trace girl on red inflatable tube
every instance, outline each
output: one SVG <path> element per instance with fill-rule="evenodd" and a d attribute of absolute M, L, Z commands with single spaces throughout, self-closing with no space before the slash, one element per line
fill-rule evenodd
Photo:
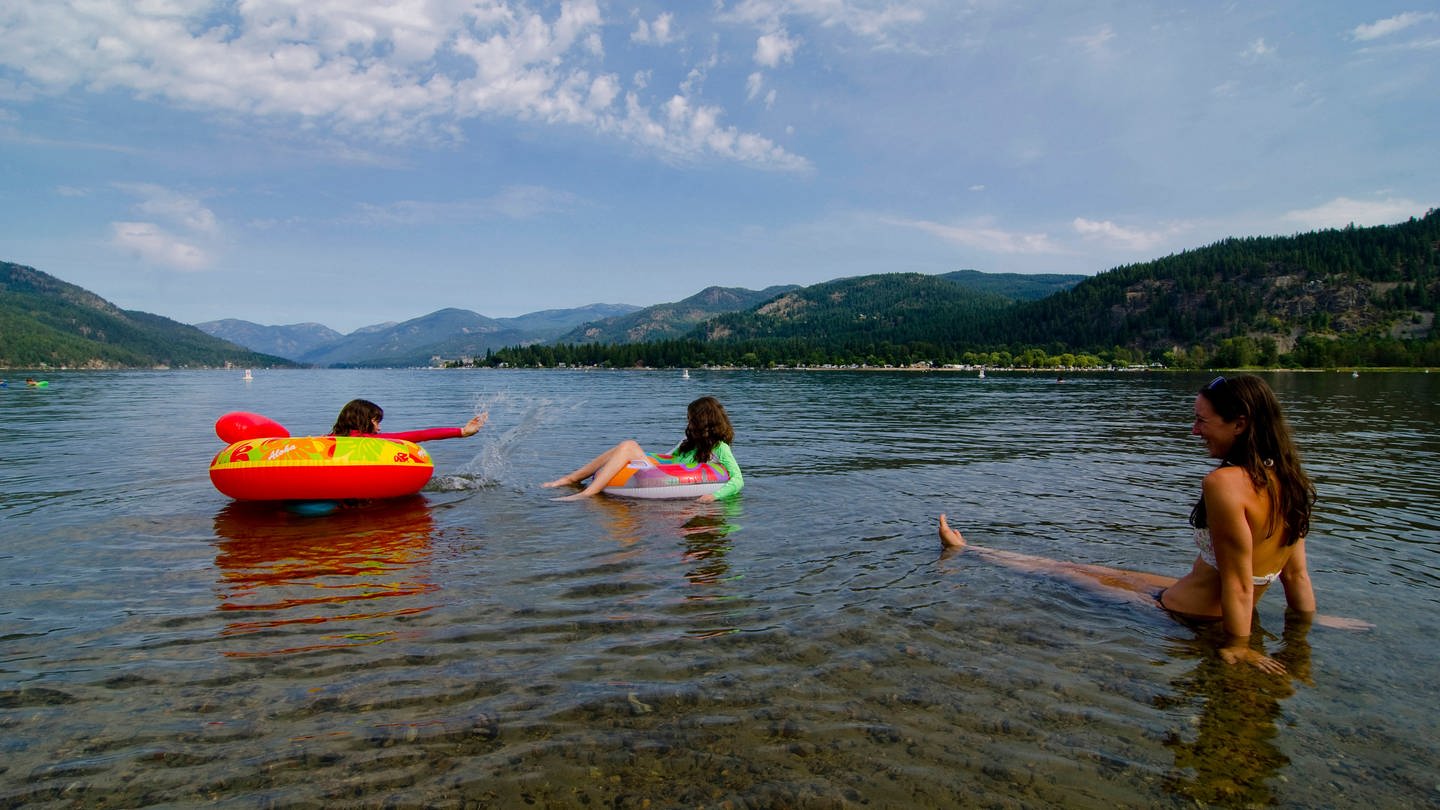
<path fill-rule="evenodd" d="M 383 409 L 369 400 L 353 399 L 341 409 L 330 435 L 383 438 L 419 442 L 472 436 L 483 426 L 488 418 L 488 412 L 475 416 L 462 427 L 436 428 L 397 432 L 380 433 L 380 425 L 384 415 Z"/>

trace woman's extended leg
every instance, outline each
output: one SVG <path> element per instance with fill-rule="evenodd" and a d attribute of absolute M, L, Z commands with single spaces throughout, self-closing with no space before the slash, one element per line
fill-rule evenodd
<path fill-rule="evenodd" d="M 1176 578 L 1163 575 L 1123 570 L 1104 566 L 1060 561 L 1032 555 L 968 545 L 960 533 L 949 526 L 944 514 L 939 517 L 938 533 L 943 546 L 948 550 L 958 550 L 967 548 L 991 561 L 1022 571 L 1053 576 L 1093 590 L 1130 597 L 1143 597 L 1143 601 L 1152 601 L 1156 592 L 1176 583 Z"/>
<path fill-rule="evenodd" d="M 566 476 L 541 485 L 547 488 L 579 483 L 587 478 L 592 478 L 591 482 L 584 490 L 561 500 L 589 497 L 599 493 L 628 462 L 645 458 L 646 454 L 642 447 L 634 440 L 625 440 L 599 455 L 586 464 Z"/>

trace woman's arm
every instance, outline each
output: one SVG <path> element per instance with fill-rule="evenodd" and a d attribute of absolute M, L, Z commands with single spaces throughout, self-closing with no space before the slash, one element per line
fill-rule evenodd
<path fill-rule="evenodd" d="M 1305 541 L 1302 537 L 1296 543 L 1286 564 L 1281 572 L 1280 579 L 1285 591 L 1288 606 L 1291 611 L 1310 617 L 1314 623 L 1325 627 L 1356 631 L 1373 630 L 1373 623 L 1360 619 L 1316 614 L 1317 604 L 1308 570 L 1305 548 Z"/>
<path fill-rule="evenodd" d="M 1280 580 L 1284 589 L 1288 607 L 1293 610 L 1312 615 L 1317 609 L 1311 580 L 1308 571 L 1304 538 L 1300 538 L 1294 545 L 1287 561 L 1280 574 Z"/>
<path fill-rule="evenodd" d="M 1206 514 L 1221 583 L 1220 604 L 1224 628 L 1231 637 L 1249 637 L 1254 604 L 1253 567 L 1253 535 L 1247 519 L 1245 507 L 1253 495 L 1254 489 L 1244 471 L 1235 467 L 1221 467 L 1205 477 L 1203 486 Z"/>
<path fill-rule="evenodd" d="M 1266 672 L 1278 674 L 1285 672 L 1283 664 L 1250 647 L 1251 623 L 1254 607 L 1253 562 L 1253 534 L 1245 509 L 1255 499 L 1255 490 L 1246 473 L 1238 467 L 1221 467 L 1205 477 L 1203 488 L 1207 519 L 1220 579 L 1220 603 L 1223 627 L 1228 637 L 1226 645 L 1219 652 L 1227 663 L 1247 662 Z"/>

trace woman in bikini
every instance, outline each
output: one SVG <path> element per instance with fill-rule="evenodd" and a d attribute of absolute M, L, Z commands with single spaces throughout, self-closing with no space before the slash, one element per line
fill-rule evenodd
<path fill-rule="evenodd" d="M 1246 662 L 1268 673 L 1284 673 L 1284 666 L 1250 645 L 1251 625 L 1256 603 L 1275 580 L 1282 584 L 1290 610 L 1313 615 L 1316 604 L 1305 555 L 1305 541 L 1315 496 L 1314 486 L 1301 466 L 1292 436 L 1273 391 L 1258 376 L 1217 377 L 1196 394 L 1192 434 L 1201 437 L 1210 456 L 1221 464 L 1204 478 L 1201 497 L 1190 514 L 1199 553 L 1190 571 L 1180 578 L 1061 561 L 971 546 L 988 559 L 1028 571 L 1043 573 L 1153 602 L 1183 621 L 1221 622 L 1228 639 L 1220 654 L 1227 663 Z M 966 548 L 965 539 L 940 516 L 939 537 L 947 549 Z M 1358 629 L 1366 623 L 1332 618 L 1321 623 Z"/>

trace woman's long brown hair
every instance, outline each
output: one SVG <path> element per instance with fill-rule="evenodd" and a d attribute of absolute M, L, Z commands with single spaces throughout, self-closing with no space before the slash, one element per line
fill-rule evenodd
<path fill-rule="evenodd" d="M 1292 433 L 1273 390 L 1259 376 L 1240 375 L 1232 378 L 1218 378 L 1199 390 L 1199 395 L 1205 397 L 1218 415 L 1228 423 L 1245 416 L 1247 428 L 1237 437 L 1222 463 L 1244 469 L 1255 487 L 1266 491 L 1271 501 L 1270 533 L 1283 529 L 1282 544 L 1289 545 L 1308 535 L 1312 508 L 1316 498 L 1314 485 L 1302 467 Z M 1191 512 L 1191 524 L 1199 529 L 1208 527 L 1203 497 Z"/>

